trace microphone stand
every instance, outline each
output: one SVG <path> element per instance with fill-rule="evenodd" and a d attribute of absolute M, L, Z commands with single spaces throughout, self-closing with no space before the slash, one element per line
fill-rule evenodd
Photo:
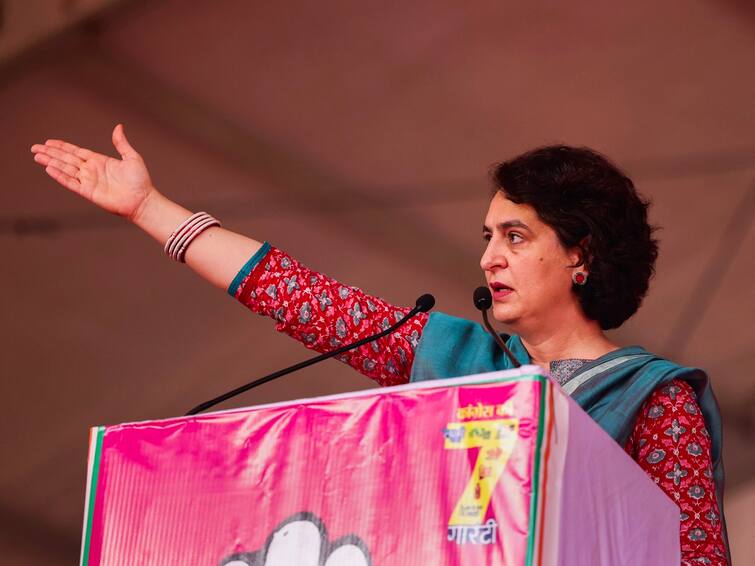
<path fill-rule="evenodd" d="M 195 415 L 213 406 L 249 390 L 293 372 L 358 347 L 385 336 L 394 331 L 419 312 L 427 312 L 434 306 L 435 300 L 432 295 L 426 294 L 418 298 L 414 307 L 400 320 L 388 328 L 379 333 L 359 340 L 355 342 L 290 366 L 258 379 L 196 406 L 186 413 L 186 417 Z"/>
<path fill-rule="evenodd" d="M 488 313 L 487 309 L 482 310 L 482 316 L 484 324 L 489 332 L 493 337 L 509 359 L 514 367 L 517 368 L 521 367 L 521 363 L 516 359 L 510 349 L 506 345 L 500 336 L 493 328 L 488 318 Z"/>
<path fill-rule="evenodd" d="M 492 304 L 492 296 L 488 287 L 478 287 L 474 292 L 473 300 L 476 308 L 481 311 L 484 324 L 487 330 L 491 335 L 505 354 L 510 360 L 515 369 L 521 367 L 521 363 L 518 361 L 502 339 L 492 326 L 488 318 L 488 310 Z"/>

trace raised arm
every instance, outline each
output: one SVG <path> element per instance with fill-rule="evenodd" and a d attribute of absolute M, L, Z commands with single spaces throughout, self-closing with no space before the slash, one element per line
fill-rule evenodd
<path fill-rule="evenodd" d="M 123 126 L 118 124 L 113 131 L 112 138 L 113 144 L 120 155 L 120 160 L 59 140 L 51 139 L 42 144 L 34 144 L 31 149 L 35 161 L 44 167 L 47 174 L 63 186 L 107 211 L 125 218 L 146 232 L 161 244 L 165 244 L 174 229 L 193 213 L 165 197 L 154 187 L 143 159 L 130 144 L 125 135 Z M 218 227 L 213 227 L 203 232 L 190 246 L 185 257 L 186 263 L 201 276 L 217 287 L 227 289 L 241 266 L 262 246 L 260 242 Z"/>
<path fill-rule="evenodd" d="M 277 330 L 287 333 L 314 350 L 327 351 L 377 332 L 399 319 L 408 311 L 333 280 L 306 268 L 279 250 L 272 249 L 255 240 L 218 227 L 206 230 L 191 243 L 184 260 L 197 273 L 214 285 L 229 292 L 253 311 L 277 320 Z M 112 158 L 60 140 L 48 140 L 31 148 L 35 160 L 57 182 L 107 211 L 126 218 L 164 245 L 175 229 L 191 216 L 192 212 L 166 198 L 153 185 L 144 161 L 126 139 L 122 126 L 118 124 L 113 131 L 113 143 L 121 158 Z M 391 335 L 338 358 L 384 386 L 409 381 L 415 349 L 428 316 L 423 313 Z"/>

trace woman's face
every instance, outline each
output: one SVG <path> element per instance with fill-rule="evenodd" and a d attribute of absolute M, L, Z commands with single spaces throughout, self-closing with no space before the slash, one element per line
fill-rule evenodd
<path fill-rule="evenodd" d="M 564 318 L 581 311 L 578 300 L 572 289 L 572 273 L 580 269 L 572 266 L 579 262 L 579 249 L 567 250 L 561 245 L 555 230 L 540 220 L 532 205 L 518 204 L 508 200 L 500 190 L 492 199 L 485 220 L 482 234 L 488 243 L 480 263 L 493 296 L 493 310 L 495 319 L 511 326 L 519 332 L 535 330 L 540 326 L 547 326 L 551 323 L 562 323 Z"/>

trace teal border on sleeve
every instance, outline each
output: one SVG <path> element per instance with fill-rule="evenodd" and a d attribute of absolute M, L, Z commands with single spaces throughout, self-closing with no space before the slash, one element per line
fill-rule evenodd
<path fill-rule="evenodd" d="M 233 297 L 235 297 L 237 291 L 242 282 L 256 266 L 261 261 L 271 248 L 271 246 L 268 242 L 264 242 L 260 249 L 250 258 L 237 274 L 231 283 L 228 289 L 228 294 Z"/>

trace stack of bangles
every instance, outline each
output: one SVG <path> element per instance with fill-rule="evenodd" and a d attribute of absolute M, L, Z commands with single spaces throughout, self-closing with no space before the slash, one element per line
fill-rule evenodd
<path fill-rule="evenodd" d="M 185 263 L 185 253 L 189 246 L 194 240 L 197 237 L 208 228 L 216 226 L 220 227 L 221 223 L 206 212 L 198 212 L 191 216 L 175 229 L 166 242 L 164 249 L 166 254 L 176 261 Z"/>

